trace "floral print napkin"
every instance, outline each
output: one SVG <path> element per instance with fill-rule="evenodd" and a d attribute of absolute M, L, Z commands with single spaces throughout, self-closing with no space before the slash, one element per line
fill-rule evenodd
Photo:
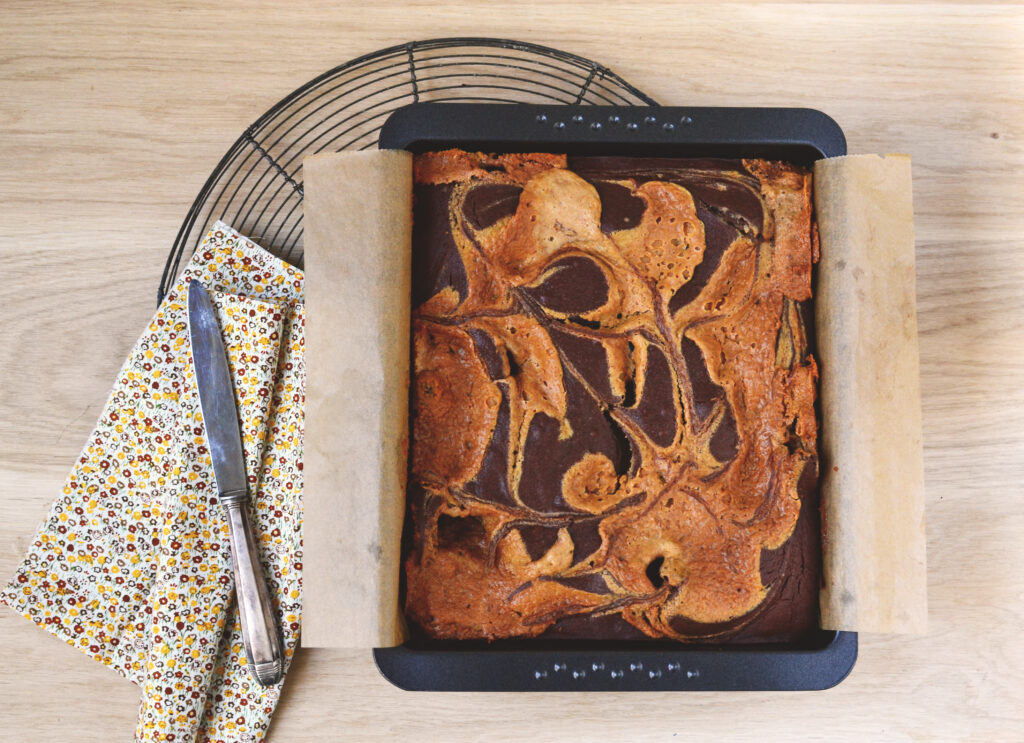
<path fill-rule="evenodd" d="M 249 674 L 235 602 L 226 527 L 219 504 L 193 374 L 186 311 L 187 282 L 198 279 L 213 292 L 235 385 L 252 497 L 251 516 L 289 661 L 298 642 L 301 591 L 302 437 L 304 394 L 302 274 L 220 222 L 212 229 L 134 348 L 119 375 L 105 409 L 20 568 L 0 595 L 2 601 L 40 626 L 137 683 L 143 692 L 136 738 L 141 741 L 262 741 L 278 699 L 279 687 L 262 688 Z"/>

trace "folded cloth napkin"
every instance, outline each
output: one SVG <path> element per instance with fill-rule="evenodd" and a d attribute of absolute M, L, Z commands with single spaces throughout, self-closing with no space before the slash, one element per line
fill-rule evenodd
<path fill-rule="evenodd" d="M 103 412 L 21 567 L 0 595 L 0 600 L 48 631 L 121 673 L 143 689 L 136 739 L 142 741 L 258 741 L 264 738 L 280 687 L 261 688 L 249 674 L 235 602 L 226 524 L 219 504 L 194 379 L 187 323 L 186 292 L 188 281 L 199 280 L 212 292 L 233 374 L 250 485 L 253 528 L 284 640 L 287 665 L 297 644 L 301 603 L 302 435 L 304 396 L 302 274 L 220 222 L 216 224 L 163 302 L 122 369 Z"/>

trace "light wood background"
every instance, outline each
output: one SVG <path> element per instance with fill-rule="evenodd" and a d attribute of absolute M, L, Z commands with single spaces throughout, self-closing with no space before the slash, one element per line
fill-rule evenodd
<path fill-rule="evenodd" d="M 1024 9 L 1017 6 L 893 5 L 721 6 L 637 2 L 614 5 L 546 0 L 503 7 L 474 2 L 182 3 L 7 2 L 0 3 L 0 578 L 12 574 L 97 417 L 119 366 L 153 310 L 160 271 L 181 220 L 210 170 L 241 131 L 275 101 L 311 77 L 354 56 L 411 39 L 464 35 L 505 36 L 555 46 L 598 60 L 662 102 L 675 104 L 807 106 L 825 110 L 845 128 L 851 152 L 906 152 L 913 155 L 929 550 L 930 632 L 917 638 L 862 637 L 860 660 L 848 681 L 825 693 L 508 695 L 408 694 L 393 688 L 378 675 L 367 653 L 300 651 L 270 736 L 274 741 L 519 740 L 553 741 L 784 740 L 1024 740 L 1024 231 Z M 137 688 L 6 610 L 0 610 L 0 741 L 131 740 L 139 701 Z"/>

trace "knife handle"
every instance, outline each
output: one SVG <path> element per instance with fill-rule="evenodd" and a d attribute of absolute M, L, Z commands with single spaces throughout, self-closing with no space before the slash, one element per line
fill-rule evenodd
<path fill-rule="evenodd" d="M 228 521 L 230 549 L 244 645 L 251 670 L 256 680 L 263 686 L 270 686 L 279 682 L 283 675 L 284 657 L 280 635 L 278 631 L 266 582 L 256 548 L 247 512 L 248 491 L 221 493 L 221 500 Z"/>

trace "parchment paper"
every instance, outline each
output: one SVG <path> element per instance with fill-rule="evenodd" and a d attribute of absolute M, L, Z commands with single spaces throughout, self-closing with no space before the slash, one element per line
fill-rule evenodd
<path fill-rule="evenodd" d="M 862 155 L 818 161 L 814 168 L 815 202 L 822 247 L 815 304 L 817 345 L 821 370 L 823 539 L 825 584 L 820 600 L 823 628 L 888 633 L 924 633 L 927 617 L 922 439 L 915 291 L 915 268 L 910 157 Z"/>
<path fill-rule="evenodd" d="M 386 647 L 402 643 L 404 630 L 398 600 L 408 429 L 411 208 L 412 190 L 411 155 L 402 151 L 318 155 L 304 162 L 307 337 L 303 645 L 315 647 Z M 892 633 L 925 632 L 927 615 L 921 422 L 915 296 L 914 245 L 909 157 L 864 155 L 818 161 L 815 168 L 815 204 L 822 248 L 815 301 L 817 345 L 821 372 L 824 588 L 820 596 L 823 628 Z"/>
<path fill-rule="evenodd" d="M 302 645 L 313 647 L 389 647 L 404 641 L 398 594 L 407 456 L 412 195 L 411 154 L 399 151 L 372 151 L 321 155 L 304 160 L 304 234 L 306 281 L 306 351 L 307 365 L 304 485 L 304 567 Z"/>

